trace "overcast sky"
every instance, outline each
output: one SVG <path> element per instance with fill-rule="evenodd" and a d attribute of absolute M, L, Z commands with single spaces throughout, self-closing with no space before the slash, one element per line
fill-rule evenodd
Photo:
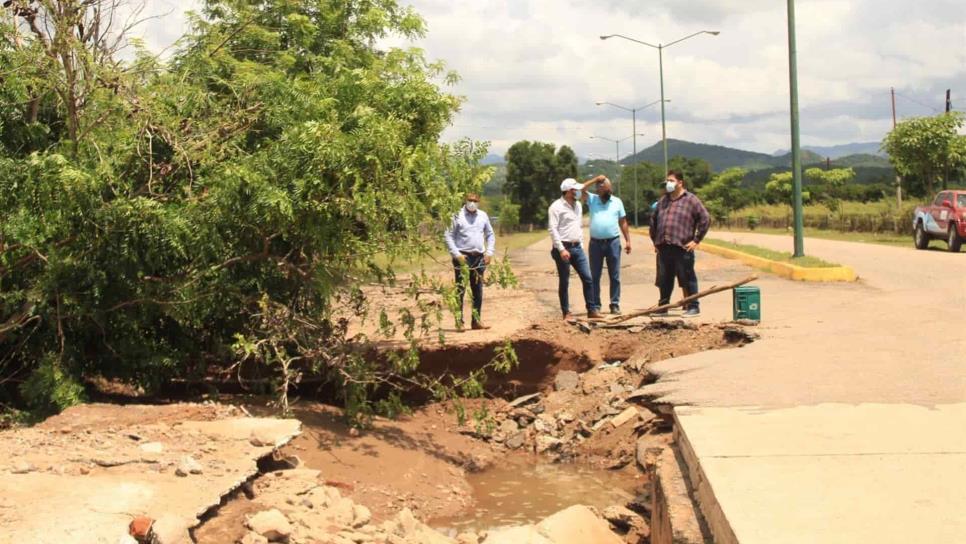
<path fill-rule="evenodd" d="M 428 24 L 428 36 L 416 43 L 432 59 L 442 59 L 463 78 L 452 91 L 468 100 L 446 138 L 470 137 L 492 142 L 492 151 L 501 155 L 516 140 L 529 139 L 572 145 L 580 156 L 613 158 L 615 145 L 589 137 L 621 138 L 632 135 L 630 114 L 617 109 L 595 106 L 595 101 L 608 101 L 634 108 L 659 99 L 658 51 L 619 39 L 600 41 L 600 34 L 624 34 L 650 43 L 668 42 L 700 30 L 720 30 L 720 36 L 701 35 L 665 50 L 664 63 L 668 137 L 771 153 L 789 147 L 786 1 L 770 0 L 410 0 Z M 800 99 L 803 144 L 826 145 L 880 140 L 891 126 L 890 87 L 896 87 L 899 118 L 933 114 L 943 109 L 945 89 L 952 88 L 955 109 L 966 110 L 966 2 L 959 0 L 797 0 Z M 156 49 L 167 47 L 184 29 L 184 11 L 197 6 L 197 0 L 149 0 L 148 12 L 168 14 L 142 29 L 149 46 Z M 661 139 L 659 107 L 638 113 L 639 150 Z M 622 155 L 631 153 L 630 139 L 621 148 Z"/>

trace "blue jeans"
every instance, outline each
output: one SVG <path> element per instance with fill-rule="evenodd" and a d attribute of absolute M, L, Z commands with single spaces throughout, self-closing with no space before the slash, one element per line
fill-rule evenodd
<path fill-rule="evenodd" d="M 668 304 L 673 293 L 675 278 L 680 286 L 686 290 L 688 296 L 698 293 L 698 282 L 695 270 L 695 254 L 675 245 L 662 244 L 657 247 L 659 263 L 658 272 L 658 280 L 660 292 L 659 305 Z M 697 300 L 689 303 L 688 308 L 699 309 L 700 304 Z"/>
<path fill-rule="evenodd" d="M 593 306 L 596 311 L 602 308 L 600 289 L 603 266 L 605 259 L 609 276 L 610 306 L 614 307 L 619 306 L 621 289 L 620 272 L 621 255 L 622 249 L 619 236 L 609 239 L 591 239 L 589 250 L 590 267 L 593 285 Z"/>
<path fill-rule="evenodd" d="M 558 294 L 563 315 L 570 313 L 569 298 L 569 279 L 571 266 L 575 270 L 582 284 L 584 300 L 588 312 L 592 311 L 593 290 L 592 279 L 586 254 L 581 246 L 567 247 L 566 249 L 570 254 L 569 262 L 563 260 L 555 247 L 550 254 L 556 263 L 559 279 Z"/>

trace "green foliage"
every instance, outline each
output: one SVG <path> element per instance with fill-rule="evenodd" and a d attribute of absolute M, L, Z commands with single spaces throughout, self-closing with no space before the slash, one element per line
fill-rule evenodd
<path fill-rule="evenodd" d="M 925 182 L 926 190 L 929 194 L 933 193 L 935 180 L 949 171 L 954 172 L 966 166 L 966 136 L 958 134 L 966 121 L 966 115 L 960 112 L 950 112 L 931 117 L 910 118 L 899 123 L 883 140 L 882 149 L 888 153 L 891 161 L 897 171 L 904 176 L 914 175 Z M 948 183 L 948 179 L 943 180 Z"/>
<path fill-rule="evenodd" d="M 626 196 L 622 197 L 628 217 L 633 218 L 637 209 L 639 223 L 646 224 L 651 208 L 651 204 L 658 200 L 664 193 L 664 186 L 665 174 L 662 167 L 656 164 L 648 162 L 642 162 L 627 166 L 622 170 L 620 180 L 622 191 Z"/>
<path fill-rule="evenodd" d="M 830 210 L 835 211 L 839 209 L 842 198 L 846 196 L 845 188 L 855 179 L 855 171 L 851 168 L 844 168 L 825 170 L 818 168 L 809 168 L 804 173 L 805 180 L 811 187 L 811 192 L 815 195 L 817 200 L 824 203 Z"/>
<path fill-rule="evenodd" d="M 703 243 L 715 246 L 722 247 L 755 256 L 774 261 L 785 262 L 795 265 L 808 268 L 827 268 L 841 266 L 810 256 L 794 257 L 791 253 L 773 250 L 757 246 L 706 238 Z"/>
<path fill-rule="evenodd" d="M 520 206 L 512 201 L 508 197 L 504 196 L 493 202 L 493 215 L 498 218 L 497 225 L 498 230 L 502 233 L 507 233 L 512 232 L 520 226 Z"/>
<path fill-rule="evenodd" d="M 682 156 L 674 156 L 669 159 L 668 164 L 670 170 L 680 170 L 685 177 L 687 187 L 689 191 L 695 192 L 709 183 L 712 178 L 712 169 L 710 164 L 706 161 L 700 158 L 689 158 Z"/>
<path fill-rule="evenodd" d="M 793 192 L 793 176 L 792 172 L 780 172 L 772 174 L 770 179 L 765 186 L 765 195 L 772 202 L 780 202 L 792 206 Z M 811 194 L 803 188 L 802 193 L 802 199 L 803 203 L 809 202 Z"/>
<path fill-rule="evenodd" d="M 58 412 L 84 400 L 84 388 L 67 372 L 62 369 L 58 356 L 54 354 L 46 354 L 27 379 L 20 385 L 20 392 L 29 407 L 37 413 L 47 415 Z"/>
<path fill-rule="evenodd" d="M 559 185 L 564 179 L 578 177 L 578 162 L 573 150 L 566 146 L 556 149 L 554 144 L 528 141 L 521 141 L 512 145 L 507 153 L 507 180 L 504 186 L 504 193 L 520 206 L 519 221 L 526 223 L 544 223 L 547 218 L 547 209 L 554 200 L 560 197 Z"/>
<path fill-rule="evenodd" d="M 31 13 L 0 9 L 0 57 L 4 71 L 17 76 L 0 78 L 0 375 L 29 375 L 28 397 L 58 407 L 79 398 L 74 380 L 89 374 L 121 379 L 151 389 L 174 377 L 192 379 L 236 357 L 267 365 L 281 399 L 306 371 L 335 383 L 350 411 L 364 414 L 380 408 L 370 395 L 388 376 L 411 373 L 419 357 L 413 350 L 383 366 L 359 358 L 355 344 L 366 339 L 347 334 L 347 316 L 379 315 L 379 302 L 366 299 L 358 285 L 371 277 L 392 284 L 394 259 L 427 253 L 467 191 L 479 191 L 492 172 L 479 164 L 487 147 L 467 141 L 441 146 L 438 139 L 461 103 L 437 84 L 456 80 L 441 64 L 428 62 L 418 49 L 376 48 L 387 36 L 417 37 L 425 30 L 421 18 L 395 0 L 298 2 L 286 0 L 207 0 L 171 59 L 163 63 L 145 55 L 124 64 L 76 23 L 110 15 L 84 0 L 61 0 L 37 4 L 54 35 L 23 33 Z M 421 300 L 414 311 L 393 319 L 390 327 L 412 339 L 441 315 Z"/>
<path fill-rule="evenodd" d="M 699 189 L 695 192 L 701 199 L 714 219 L 722 222 L 733 211 L 749 205 L 753 199 L 752 193 L 740 187 L 748 171 L 740 168 L 732 168 L 714 177 L 710 183 Z"/>
<path fill-rule="evenodd" d="M 833 211 L 824 203 L 805 204 L 803 217 L 806 228 L 818 229 L 828 231 L 907 234 L 911 233 L 913 212 L 921 202 L 913 200 L 904 202 L 901 208 L 897 208 L 894 197 L 874 202 L 858 202 L 842 201 L 837 210 Z M 757 225 L 763 228 L 785 230 L 792 225 L 791 207 L 787 204 L 756 204 L 731 212 L 726 222 L 729 227 L 746 229 L 753 218 L 757 220 Z"/>

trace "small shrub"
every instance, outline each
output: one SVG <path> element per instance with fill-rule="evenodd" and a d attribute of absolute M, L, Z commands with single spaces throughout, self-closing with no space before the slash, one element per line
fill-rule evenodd
<path fill-rule="evenodd" d="M 76 381 L 70 373 L 64 371 L 59 357 L 54 354 L 47 354 L 20 387 L 20 391 L 28 406 L 33 410 L 42 414 L 50 414 L 59 412 L 69 407 L 85 401 L 84 389 L 82 385 Z"/>

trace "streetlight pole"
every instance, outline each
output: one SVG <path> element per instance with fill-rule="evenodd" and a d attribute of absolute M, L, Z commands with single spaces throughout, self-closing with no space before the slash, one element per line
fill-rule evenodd
<path fill-rule="evenodd" d="M 629 139 L 634 138 L 639 135 L 642 136 L 644 135 L 636 133 L 621 139 L 616 139 L 598 136 L 590 136 L 590 139 L 597 139 L 615 143 L 615 164 L 620 168 L 620 153 L 619 151 L 620 143 Z M 617 183 L 617 195 L 622 197 L 621 188 L 621 179 L 619 176 Z"/>
<path fill-rule="evenodd" d="M 637 152 L 636 143 L 636 137 L 638 134 L 636 131 L 636 115 L 637 111 L 642 110 L 658 103 L 662 102 L 662 110 L 664 101 L 654 101 L 643 106 L 632 108 L 608 102 L 596 102 L 595 104 L 598 106 L 608 105 L 632 113 L 633 157 L 636 157 Z M 635 210 L 634 215 L 634 223 L 635 227 L 639 226 L 638 219 L 638 208 L 639 201 L 636 169 L 634 169 L 633 172 Z"/>
<path fill-rule="evenodd" d="M 666 130 L 666 119 L 664 101 L 663 50 L 666 48 L 689 39 L 703 34 L 707 34 L 715 36 L 719 35 L 720 31 L 715 31 L 703 30 L 673 41 L 667 44 L 653 44 L 618 34 L 606 35 L 599 36 L 601 40 L 605 40 L 616 37 L 653 48 L 658 50 L 659 58 L 659 67 L 660 83 L 661 103 L 662 137 L 664 161 L 664 171 L 668 172 L 668 148 Z"/>
<path fill-rule="evenodd" d="M 794 257 L 804 257 L 803 229 L 802 175 L 800 151 L 800 136 L 798 92 L 796 31 L 794 0 L 787 0 L 787 7 L 789 56 L 790 110 L 792 157 L 793 192 L 794 246 Z"/>

